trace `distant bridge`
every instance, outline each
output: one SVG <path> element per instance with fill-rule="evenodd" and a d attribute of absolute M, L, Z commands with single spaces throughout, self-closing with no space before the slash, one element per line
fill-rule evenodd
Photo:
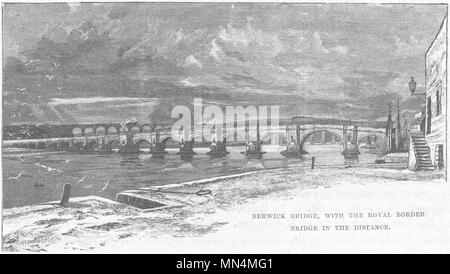
<path fill-rule="evenodd" d="M 150 147 L 162 143 L 164 147 L 169 140 L 180 143 L 180 136 L 172 136 L 170 125 L 156 125 L 132 123 L 123 124 L 117 123 L 109 124 L 56 125 L 36 126 L 25 126 L 5 127 L 3 147 L 24 147 L 40 149 L 71 150 L 83 150 L 92 151 L 100 145 L 113 148 L 118 147 L 130 141 L 132 146 L 139 147 L 144 144 Z M 360 145 L 363 141 L 372 138 L 385 143 L 385 129 L 377 125 L 371 128 L 369 122 L 365 122 L 331 119 L 325 119 L 305 117 L 294 117 L 287 123 L 276 128 L 268 126 L 260 130 L 261 141 L 265 144 L 269 143 L 278 138 L 278 144 L 284 144 L 293 140 L 303 149 L 304 144 L 308 137 L 318 132 L 330 132 L 342 145 L 343 151 L 347 151 L 350 144 L 357 153 Z M 224 132 L 219 139 L 226 137 L 229 143 L 236 141 L 242 143 L 247 139 L 252 140 L 256 139 L 256 129 L 249 128 L 249 136 L 244 136 L 245 128 L 234 128 L 232 133 Z M 189 140 L 193 138 L 202 142 L 206 143 L 215 138 L 214 132 L 207 132 L 205 137 L 204 132 L 198 132 L 185 137 Z M 20 139 L 10 139 L 18 132 Z"/>

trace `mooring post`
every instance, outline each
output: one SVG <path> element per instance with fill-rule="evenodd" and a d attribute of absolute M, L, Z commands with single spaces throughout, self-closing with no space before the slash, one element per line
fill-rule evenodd
<path fill-rule="evenodd" d="M 70 196 L 70 187 L 71 189 L 70 183 L 66 183 L 65 185 L 64 183 L 62 197 L 60 202 L 60 206 L 64 206 L 67 202 L 68 203 Z"/>
<path fill-rule="evenodd" d="M 312 157 L 311 168 L 312 169 L 314 169 L 315 159 L 315 157 Z"/>

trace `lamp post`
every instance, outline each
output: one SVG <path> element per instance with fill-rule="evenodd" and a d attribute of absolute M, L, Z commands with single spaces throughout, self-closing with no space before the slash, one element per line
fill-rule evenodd
<path fill-rule="evenodd" d="M 409 83 L 409 89 L 411 93 L 411 96 L 416 96 L 417 99 L 421 101 L 421 110 L 422 108 L 421 114 L 422 112 L 421 116 L 425 116 L 425 109 L 424 111 L 425 105 L 425 100 L 423 96 L 427 97 L 426 96 L 426 92 L 422 93 L 415 93 L 416 89 L 416 83 L 413 77 L 411 75 L 411 79 Z M 420 127 L 421 128 L 420 131 L 422 131 L 424 130 L 424 126 L 422 121 Z"/>
<path fill-rule="evenodd" d="M 411 77 L 411 79 L 409 83 L 409 89 L 411 93 L 411 96 L 413 96 L 416 89 L 416 83 L 413 77 Z"/>
<path fill-rule="evenodd" d="M 416 89 L 416 84 L 417 86 L 416 82 L 412 76 L 411 75 L 411 79 L 408 85 L 409 85 L 409 89 L 411 93 L 411 96 L 418 95 L 426 95 L 426 93 L 415 93 Z"/>

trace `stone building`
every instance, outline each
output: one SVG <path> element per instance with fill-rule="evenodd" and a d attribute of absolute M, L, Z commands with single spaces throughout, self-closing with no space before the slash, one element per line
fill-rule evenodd
<path fill-rule="evenodd" d="M 435 168 L 446 169 L 446 149 L 447 127 L 447 84 L 446 80 L 447 74 L 447 15 L 443 21 L 437 34 L 426 53 L 425 58 L 425 83 L 426 97 L 425 122 L 425 140 L 429 148 L 430 157 L 432 163 Z"/>

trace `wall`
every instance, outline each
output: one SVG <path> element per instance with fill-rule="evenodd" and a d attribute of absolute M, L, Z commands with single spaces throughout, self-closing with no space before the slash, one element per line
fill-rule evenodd
<path fill-rule="evenodd" d="M 425 78 L 426 98 L 431 98 L 431 132 L 427 133 L 428 121 L 428 117 L 426 117 L 425 137 L 430 149 L 430 154 L 432 162 L 436 167 L 437 154 L 436 145 L 444 145 L 444 169 L 447 165 L 446 148 L 446 127 L 447 107 L 446 103 L 447 97 L 447 84 L 446 80 L 447 70 L 447 17 L 445 17 L 437 34 L 426 54 L 425 59 L 425 65 L 426 73 Z M 437 113 L 437 101 L 436 94 L 439 90 L 440 96 L 440 100 L 441 110 L 439 116 Z M 428 115 L 428 111 L 425 111 L 426 115 Z"/>

